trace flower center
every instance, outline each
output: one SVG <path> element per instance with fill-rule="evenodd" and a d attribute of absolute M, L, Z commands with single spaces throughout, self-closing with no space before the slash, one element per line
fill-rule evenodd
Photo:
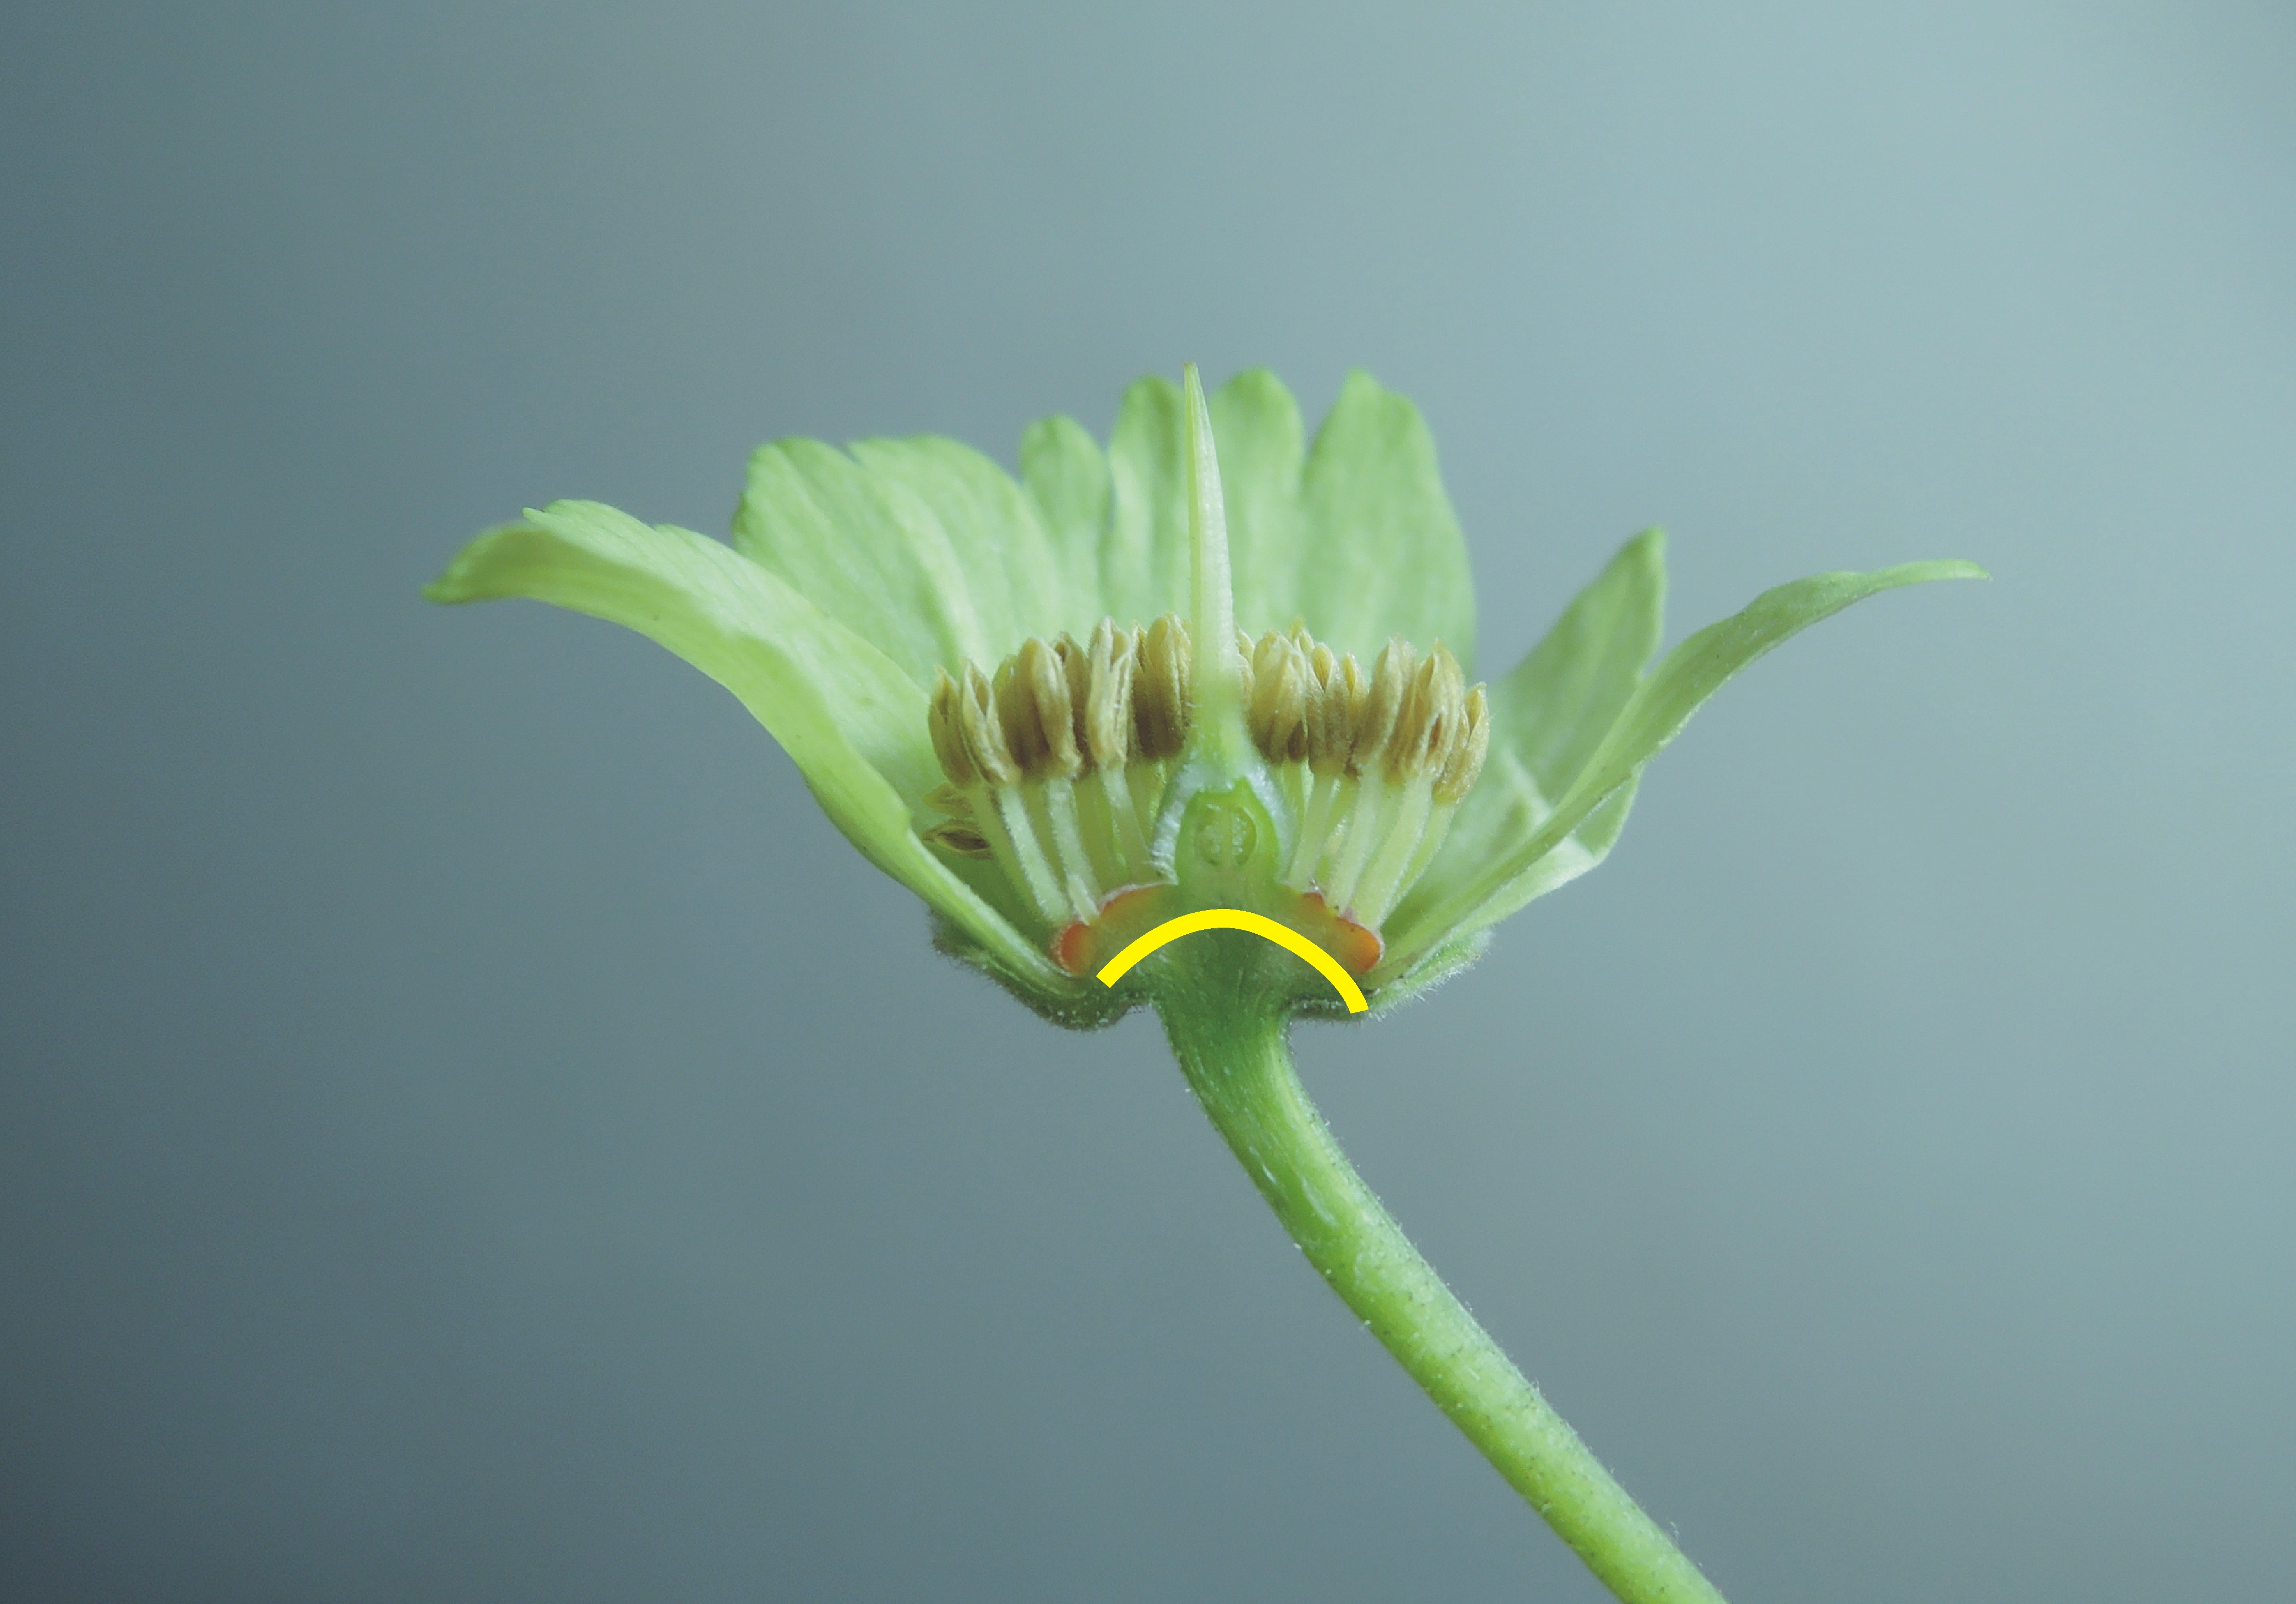
<path fill-rule="evenodd" d="M 1097 946 L 1087 935 L 1122 907 L 1133 918 L 1163 901 L 1125 893 L 1173 884 L 1178 822 L 1189 799 L 1178 786 L 1194 711 L 1189 629 L 1177 615 L 1127 629 L 1104 620 L 1086 641 L 1029 639 L 990 675 L 967 662 L 958 678 L 940 673 L 930 705 L 931 736 L 947 781 L 926 799 L 947 817 L 923 835 L 951 853 L 993 860 L 1056 934 L 1053 956 L 1076 973 Z M 1390 640 L 1368 674 L 1299 627 L 1235 642 L 1244 723 L 1265 769 L 1275 840 L 1267 892 L 1313 940 L 1342 927 L 1340 958 L 1359 971 L 1377 958 L 1379 927 L 1439 849 L 1456 807 L 1478 777 L 1488 744 L 1488 707 L 1483 687 L 1467 687 L 1456 659 L 1439 643 L 1423 657 L 1400 638 Z M 1252 843 L 1194 842 L 1191 850 L 1247 855 Z M 1350 925 L 1368 941 L 1344 938 Z"/>

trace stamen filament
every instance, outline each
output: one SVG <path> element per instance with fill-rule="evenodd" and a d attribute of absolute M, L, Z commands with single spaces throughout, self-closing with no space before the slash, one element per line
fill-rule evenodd
<path fill-rule="evenodd" d="M 1426 824 L 1410 860 L 1400 878 L 1392 901 L 1381 916 L 1382 919 L 1400 901 L 1403 894 L 1423 876 L 1446 838 L 1458 805 L 1456 801 L 1446 802 L 1439 799 L 1434 802 Z"/>
<path fill-rule="evenodd" d="M 1112 833 L 1116 872 L 1114 885 L 1144 884 L 1151 876 L 1152 867 L 1139 810 L 1133 798 L 1125 769 L 1104 766 L 1096 771 L 1102 803 Z"/>
<path fill-rule="evenodd" d="M 1352 908 L 1355 891 L 1383 829 L 1382 816 L 1387 810 L 1390 791 L 1385 786 L 1359 786 L 1357 799 L 1349 812 L 1346 837 L 1340 846 L 1337 860 L 1324 885 L 1327 901 L 1335 911 L 1347 912 Z"/>
<path fill-rule="evenodd" d="M 1309 769 L 1309 800 L 1301 815 L 1290 865 L 1283 881 L 1292 890 L 1304 892 L 1308 890 L 1331 838 L 1333 808 L 1344 782 L 1343 777 L 1319 775 Z"/>
<path fill-rule="evenodd" d="M 1041 916 L 1050 922 L 1058 923 L 1069 917 L 1070 902 L 1038 842 L 1035 823 L 1030 818 L 1025 796 L 1018 786 L 999 786 L 993 793 L 992 808 L 999 819 L 1005 843 L 1023 884 Z"/>
<path fill-rule="evenodd" d="M 1056 775 L 1042 782 L 1039 792 L 1057 859 L 1065 871 L 1064 884 L 1077 918 L 1089 918 L 1097 909 L 1101 888 L 1093 883 L 1090 860 L 1079 827 L 1076 795 L 1070 780 Z"/>
<path fill-rule="evenodd" d="M 1348 912 L 1365 925 L 1377 930 L 1386 917 L 1407 865 L 1423 834 L 1430 809 L 1433 779 L 1423 776 L 1409 781 L 1403 789 L 1391 822 L 1385 827 L 1382 844 L 1365 869 Z"/>

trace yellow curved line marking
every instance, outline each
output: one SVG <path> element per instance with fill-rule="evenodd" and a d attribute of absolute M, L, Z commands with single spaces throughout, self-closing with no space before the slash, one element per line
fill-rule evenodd
<path fill-rule="evenodd" d="M 1301 934 L 1277 921 L 1258 914 L 1234 909 L 1210 909 L 1190 913 L 1164 921 L 1129 944 L 1098 971 L 1097 979 L 1111 989 L 1118 979 L 1151 953 L 1182 936 L 1207 929 L 1233 928 L 1258 934 L 1301 957 L 1330 981 L 1352 1012 L 1365 1012 L 1368 1005 L 1357 982 L 1330 954 Z"/>

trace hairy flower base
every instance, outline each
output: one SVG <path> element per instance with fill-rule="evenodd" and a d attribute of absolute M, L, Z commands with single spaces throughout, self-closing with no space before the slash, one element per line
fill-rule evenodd
<path fill-rule="evenodd" d="M 1108 897 L 1092 918 L 1072 921 L 1054 934 L 1049 954 L 1064 972 L 1076 976 L 1094 975 L 1139 937 L 1192 909 L 1175 885 L 1145 885 L 1128 888 Z M 1332 914 L 1319 892 L 1253 898 L 1275 909 L 1271 916 L 1321 948 L 1352 975 L 1366 975 L 1384 952 L 1378 933 L 1342 915 Z"/>
<path fill-rule="evenodd" d="M 1180 763 L 1195 717 L 1189 629 L 1176 614 L 1140 628 L 1103 621 L 1086 641 L 1030 638 L 990 675 L 967 661 L 957 676 L 939 675 L 929 712 L 931 741 L 948 782 L 927 798 L 947 818 L 922 831 L 926 840 L 956 855 L 993 860 L 1054 933 L 1048 950 L 1066 973 L 1086 975 L 1133 937 L 1183 910 L 1172 899 L 1178 823 L 1189 797 Z M 1336 654 L 1296 623 L 1290 632 L 1236 637 L 1234 665 L 1250 740 L 1267 770 L 1265 805 L 1272 833 L 1256 900 L 1359 975 L 1380 958 L 1380 924 L 1425 870 L 1481 769 L 1490 734 L 1485 687 L 1466 688 L 1458 662 L 1439 642 L 1423 657 L 1400 637 L 1391 639 L 1366 677 L 1352 655 Z"/>

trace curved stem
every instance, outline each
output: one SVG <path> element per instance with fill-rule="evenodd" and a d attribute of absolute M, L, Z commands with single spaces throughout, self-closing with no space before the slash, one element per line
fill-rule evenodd
<path fill-rule="evenodd" d="M 1419 1385 L 1624 1604 L 1722 1604 L 1721 1595 L 1621 1487 L 1448 1289 L 1353 1169 L 1293 1073 L 1281 1014 L 1227 988 L 1192 989 L 1159 1005 L 1174 1052 L 1203 1108 L 1308 1259 Z"/>

